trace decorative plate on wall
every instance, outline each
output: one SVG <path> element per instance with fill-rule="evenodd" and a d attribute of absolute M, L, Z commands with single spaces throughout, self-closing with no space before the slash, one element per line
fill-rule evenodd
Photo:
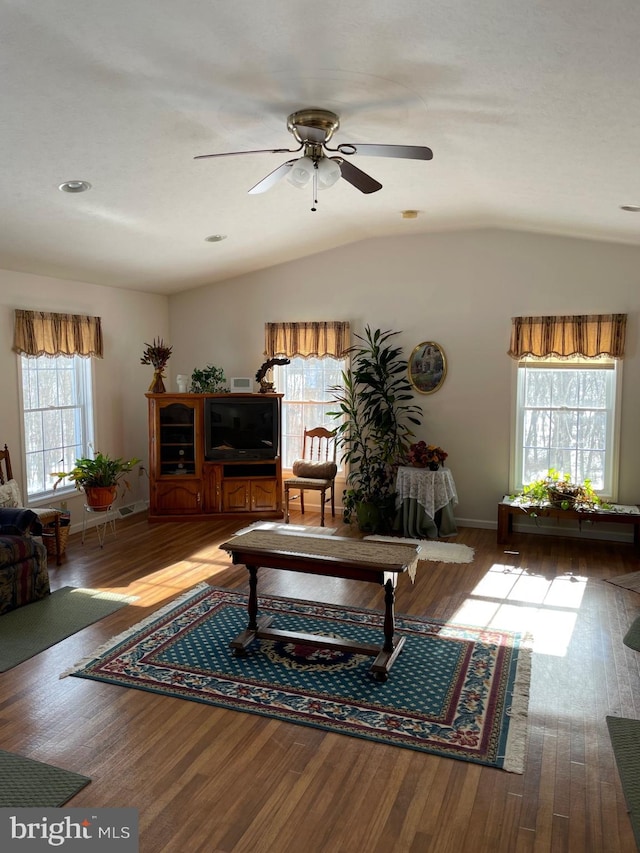
<path fill-rule="evenodd" d="M 432 394 L 440 388 L 446 376 L 447 368 L 445 355 L 439 344 L 431 341 L 421 343 L 415 347 L 411 354 L 408 364 L 409 379 L 413 387 L 419 392 L 425 394 Z"/>

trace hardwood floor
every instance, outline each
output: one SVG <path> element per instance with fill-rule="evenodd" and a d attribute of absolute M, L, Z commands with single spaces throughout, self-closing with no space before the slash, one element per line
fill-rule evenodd
<path fill-rule="evenodd" d="M 228 555 L 216 547 L 241 525 L 236 522 L 148 524 L 140 515 L 121 522 L 100 551 L 93 530 L 83 546 L 78 534 L 70 537 L 63 565 L 50 568 L 53 589 L 66 585 L 105 589 L 139 596 L 136 602 L 0 676 L 0 747 L 85 774 L 94 780 L 67 805 L 75 807 L 135 806 L 140 812 L 140 851 L 283 853 L 467 853 L 500 853 L 558 851 L 626 853 L 636 849 L 605 724 L 605 714 L 640 718 L 640 655 L 624 646 L 621 639 L 640 608 L 640 596 L 602 581 L 640 568 L 633 546 L 520 534 L 509 547 L 497 546 L 495 531 L 462 528 L 454 541 L 469 545 L 477 552 L 473 564 L 422 563 L 415 584 L 400 580 L 396 611 L 532 631 L 534 642 L 527 761 L 523 776 L 195 703 L 76 678 L 59 678 L 60 673 L 98 646 L 200 581 L 247 590 L 246 569 L 230 565 Z M 381 591 L 371 584 L 262 570 L 261 592 L 382 609 Z M 304 523 L 317 525 L 320 517 L 307 511 Z M 338 524 L 340 535 L 358 534 Z"/>

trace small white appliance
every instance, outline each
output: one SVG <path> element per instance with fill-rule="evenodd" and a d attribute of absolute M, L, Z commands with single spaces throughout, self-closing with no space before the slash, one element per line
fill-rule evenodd
<path fill-rule="evenodd" d="M 229 379 L 230 385 L 230 393 L 253 393 L 253 379 L 246 377 L 235 377 Z"/>

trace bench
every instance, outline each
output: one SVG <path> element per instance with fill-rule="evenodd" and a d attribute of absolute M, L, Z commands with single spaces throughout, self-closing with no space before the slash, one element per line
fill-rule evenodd
<path fill-rule="evenodd" d="M 583 522 L 593 523 L 609 523 L 633 525 L 633 543 L 636 549 L 640 551 L 640 510 L 639 506 L 612 505 L 610 509 L 581 510 L 573 509 L 564 509 L 548 505 L 524 505 L 504 498 L 498 505 L 497 544 L 508 544 L 513 532 L 513 517 L 525 516 L 537 518 L 542 517 L 577 521 L 580 529 Z"/>

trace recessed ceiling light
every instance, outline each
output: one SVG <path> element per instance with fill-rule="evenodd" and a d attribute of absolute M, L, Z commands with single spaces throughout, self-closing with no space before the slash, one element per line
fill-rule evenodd
<path fill-rule="evenodd" d="M 58 190 L 69 193 L 79 193 L 84 192 L 90 189 L 92 185 L 88 182 L 83 180 L 72 180 L 70 181 L 66 181 L 59 185 Z"/>
<path fill-rule="evenodd" d="M 227 235 L 218 234 L 214 234 L 207 237 L 205 239 L 206 242 L 213 242 L 213 243 L 222 241 L 226 239 Z"/>
<path fill-rule="evenodd" d="M 628 205 L 622 205 L 621 204 L 620 209 L 628 212 L 640 212 L 640 205 L 626 204 Z"/>

